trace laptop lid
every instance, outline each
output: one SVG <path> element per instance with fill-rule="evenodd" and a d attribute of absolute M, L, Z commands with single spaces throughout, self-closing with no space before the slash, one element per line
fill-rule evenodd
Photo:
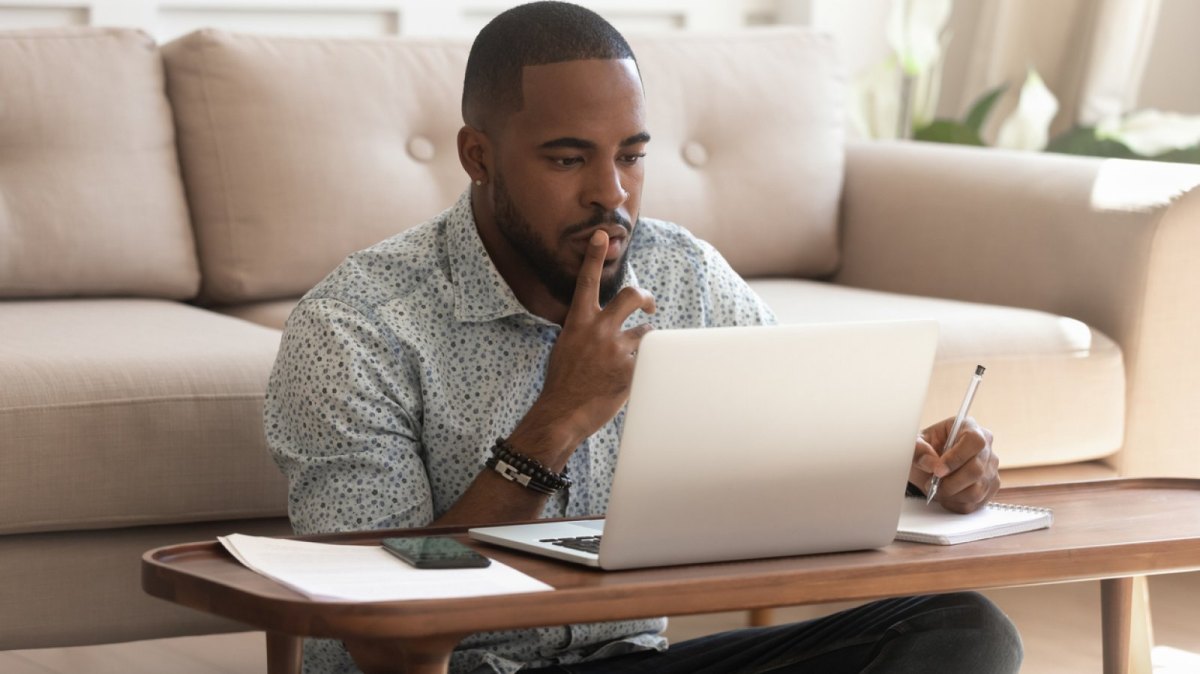
<path fill-rule="evenodd" d="M 937 324 L 932 321 L 890 321 L 884 322 L 661 330 L 648 334 L 640 345 L 622 432 L 620 452 L 598 555 L 563 549 L 551 541 L 562 534 L 537 530 L 541 524 L 473 529 L 472 537 L 529 550 L 549 549 L 552 556 L 617 569 L 852 550 L 884 546 L 894 538 L 914 443 L 937 344 Z"/>

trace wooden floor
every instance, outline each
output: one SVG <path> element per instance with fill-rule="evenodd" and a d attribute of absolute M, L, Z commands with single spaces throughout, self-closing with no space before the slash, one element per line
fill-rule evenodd
<path fill-rule="evenodd" d="M 266 671 L 262 634 L 240 634 L 181 638 L 87 647 L 0 652 L 0 671 L 4 674 L 164 674 L 248 674 Z M 1099 639 L 1099 588 L 1097 582 L 1009 589 L 987 593 L 1009 614 L 1021 631 L 1027 649 L 1023 674 L 1092 674 L 1101 671 L 1101 647 Z M 1156 645 L 1154 674 L 1197 674 L 1200 665 L 1200 600 L 1200 573 L 1153 577 L 1150 583 Z M 668 634 L 675 641 L 744 625 L 744 612 L 673 618 Z M 779 621 L 800 620 L 837 607 L 806 607 L 777 610 Z"/>

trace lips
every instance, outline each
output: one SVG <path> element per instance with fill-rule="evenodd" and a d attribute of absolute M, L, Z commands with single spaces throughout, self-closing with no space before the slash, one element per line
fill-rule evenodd
<path fill-rule="evenodd" d="M 619 225 L 602 225 L 585 231 L 574 237 L 574 244 L 579 249 L 581 254 L 586 250 L 591 238 L 596 231 L 603 231 L 609 235 L 608 247 L 605 254 L 605 264 L 619 260 L 627 245 L 629 238 L 629 231 Z"/>
<path fill-rule="evenodd" d="M 623 235 L 614 237 L 610 235 L 608 246 L 605 257 L 606 263 L 618 260 L 623 252 L 628 239 Z"/>

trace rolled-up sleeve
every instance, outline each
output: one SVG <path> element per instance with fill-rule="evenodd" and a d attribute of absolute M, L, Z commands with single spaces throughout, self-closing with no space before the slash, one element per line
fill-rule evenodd
<path fill-rule="evenodd" d="M 420 381 L 402 345 L 382 334 L 374 321 L 348 304 L 333 299 L 306 299 L 299 304 L 288 320 L 267 389 L 264 420 L 267 442 L 274 459 L 289 480 L 289 515 L 294 529 L 301 534 L 429 525 L 433 518 L 432 500 L 420 442 Z"/>

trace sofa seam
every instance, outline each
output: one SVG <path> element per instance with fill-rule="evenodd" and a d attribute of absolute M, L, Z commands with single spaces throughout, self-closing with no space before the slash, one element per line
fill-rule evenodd
<path fill-rule="evenodd" d="M 211 510 L 200 512 L 188 511 L 186 519 L 159 521 L 147 519 L 143 516 L 129 515 L 93 520 L 71 520 L 77 525 L 84 525 L 83 528 L 61 529 L 49 529 L 40 527 L 57 526 L 52 520 L 42 520 L 24 525 L 29 528 L 0 531 L 0 537 L 45 534 L 65 534 L 108 531 L 122 529 L 161 526 L 173 526 L 185 524 L 206 524 L 218 522 L 258 519 L 284 520 L 288 518 L 286 505 L 276 511 L 246 509 L 231 511 Z M 112 525 L 87 526 L 87 524 L 102 522 L 112 522 Z M 278 514 L 264 514 L 264 512 L 278 512 Z M 211 519 L 217 516 L 221 519 Z"/>
<path fill-rule="evenodd" d="M 244 400 L 262 400 L 265 394 L 200 394 L 198 395 L 183 395 L 119 398 L 96 401 L 82 401 L 71 403 L 60 403 L 45 405 L 25 405 L 0 408 L 0 415 L 33 410 L 49 410 L 126 405 L 132 403 L 142 405 L 165 404 L 184 401 L 199 401 L 210 402 Z"/>
<path fill-rule="evenodd" d="M 421 36 L 347 36 L 311 34 L 307 35 L 267 35 L 207 26 L 195 30 L 181 37 L 195 36 L 209 42 L 219 42 L 226 36 L 235 39 L 264 40 L 272 42 L 335 42 L 339 44 L 351 44 L 374 45 L 380 43 L 402 42 L 406 45 L 451 46 L 470 46 L 471 40 L 462 37 L 425 35 Z"/>
<path fill-rule="evenodd" d="M 1097 351 L 1090 349 L 1065 350 L 1060 352 L 1035 352 L 990 354 L 986 353 L 966 356 L 957 356 L 935 360 L 935 367 L 944 364 L 960 364 L 977 363 L 982 357 L 994 362 L 1021 363 L 1047 359 L 1057 360 L 1062 359 L 1072 362 L 1087 360 L 1098 360 L 1091 354 L 1098 354 L 1098 357 L 1109 358 L 1115 357 L 1124 362 L 1124 353 L 1118 344 L 1113 340 L 1113 348 L 1102 351 Z M 1085 358 L 1078 357 L 1086 353 Z"/>
<path fill-rule="evenodd" d="M 235 270 L 241 270 L 243 262 L 237 254 L 237 246 L 233 244 L 234 233 L 229 176 L 224 154 L 221 147 L 221 137 L 217 135 L 217 126 L 214 119 L 209 86 L 210 64 L 209 54 L 213 41 L 209 40 L 201 40 L 200 48 L 201 60 L 200 78 L 204 101 L 205 117 L 209 127 L 208 131 L 213 143 L 213 152 L 218 166 L 224 223 L 226 231 L 226 249 L 227 257 L 231 262 L 230 267 Z M 207 299 L 212 300 L 212 288 L 202 289 L 201 295 L 208 295 Z"/>

